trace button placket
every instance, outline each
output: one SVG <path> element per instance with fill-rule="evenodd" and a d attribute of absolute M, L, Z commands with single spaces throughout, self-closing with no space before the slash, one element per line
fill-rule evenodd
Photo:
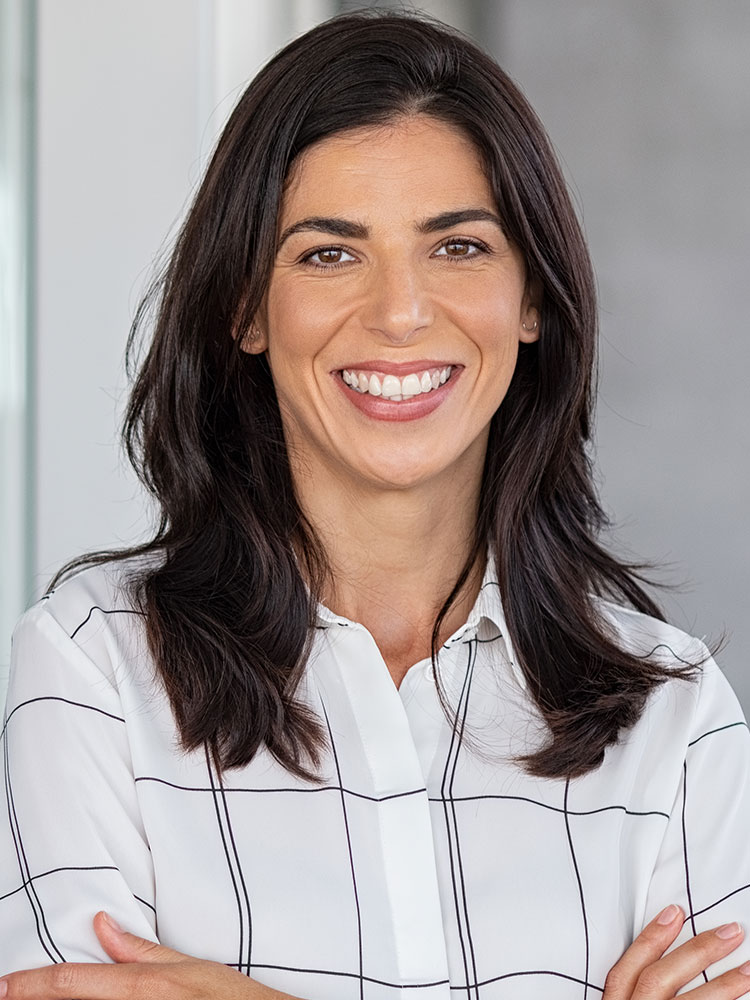
<path fill-rule="evenodd" d="M 378 836 L 383 867 L 382 878 L 390 914 L 399 976 L 404 985 L 445 981 L 445 997 L 449 997 L 448 968 L 429 803 L 420 760 L 403 703 L 374 640 L 364 627 L 354 624 L 349 629 L 328 630 L 329 649 L 338 668 L 337 686 L 345 692 L 361 743 L 361 748 L 369 773 L 378 827 Z M 442 988 L 432 988 L 429 996 L 442 996 Z M 369 857 L 366 862 L 371 865 L 377 860 Z"/>

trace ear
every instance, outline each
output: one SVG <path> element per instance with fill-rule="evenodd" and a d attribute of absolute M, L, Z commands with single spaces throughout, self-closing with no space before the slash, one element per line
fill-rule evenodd
<path fill-rule="evenodd" d="M 521 323 L 521 327 L 519 333 L 519 340 L 524 343 L 532 343 L 538 341 L 540 332 L 539 327 L 539 311 L 533 308 L 528 308 L 522 316 Z"/>
<path fill-rule="evenodd" d="M 526 343 L 532 343 L 539 340 L 541 320 L 540 306 L 542 297 L 542 285 L 538 278 L 533 277 L 528 282 L 521 311 L 519 337 L 520 341 Z"/>
<path fill-rule="evenodd" d="M 261 354 L 268 348 L 267 325 L 265 311 L 266 304 L 264 299 L 249 321 L 246 313 L 247 305 L 246 299 L 242 299 L 238 307 L 232 324 L 231 335 L 242 351 L 251 354 Z"/>
<path fill-rule="evenodd" d="M 251 354 L 261 354 L 268 348 L 268 340 L 264 326 L 260 324 L 256 319 L 250 326 L 244 333 L 240 335 L 239 346 L 245 352 Z"/>

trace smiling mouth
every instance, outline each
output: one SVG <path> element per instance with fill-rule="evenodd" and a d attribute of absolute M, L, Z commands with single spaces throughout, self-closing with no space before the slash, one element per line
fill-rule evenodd
<path fill-rule="evenodd" d="M 386 401 L 397 403 L 410 400 L 438 389 L 448 381 L 456 369 L 456 366 L 449 365 L 442 367 L 434 367 L 409 373 L 402 377 L 378 372 L 366 372 L 353 369 L 342 369 L 339 374 L 343 381 L 352 391 L 381 398 Z"/>

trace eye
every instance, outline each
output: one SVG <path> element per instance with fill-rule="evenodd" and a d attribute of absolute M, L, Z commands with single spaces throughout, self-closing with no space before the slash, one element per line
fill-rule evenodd
<path fill-rule="evenodd" d="M 477 256 L 489 252 L 489 247 L 481 241 L 474 239 L 468 239 L 450 238 L 441 245 L 435 252 L 434 256 L 444 256 L 454 260 L 458 260 Z"/>
<path fill-rule="evenodd" d="M 320 247 L 309 252 L 303 256 L 302 262 L 322 269 L 335 267 L 355 261 L 356 259 L 350 252 L 339 246 L 329 246 L 327 247 Z"/>

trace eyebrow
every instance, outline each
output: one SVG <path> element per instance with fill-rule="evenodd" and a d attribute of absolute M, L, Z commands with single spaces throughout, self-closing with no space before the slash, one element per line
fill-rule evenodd
<path fill-rule="evenodd" d="M 295 222 L 283 231 L 278 243 L 277 250 L 294 234 L 305 231 L 314 231 L 332 235 L 347 239 L 367 239 L 370 234 L 369 228 L 362 223 L 336 217 L 313 216 Z M 497 214 L 482 208 L 467 208 L 448 211 L 419 221 L 415 227 L 419 234 L 430 234 L 453 228 L 463 223 L 477 221 L 489 221 L 504 231 L 502 221 Z"/>

